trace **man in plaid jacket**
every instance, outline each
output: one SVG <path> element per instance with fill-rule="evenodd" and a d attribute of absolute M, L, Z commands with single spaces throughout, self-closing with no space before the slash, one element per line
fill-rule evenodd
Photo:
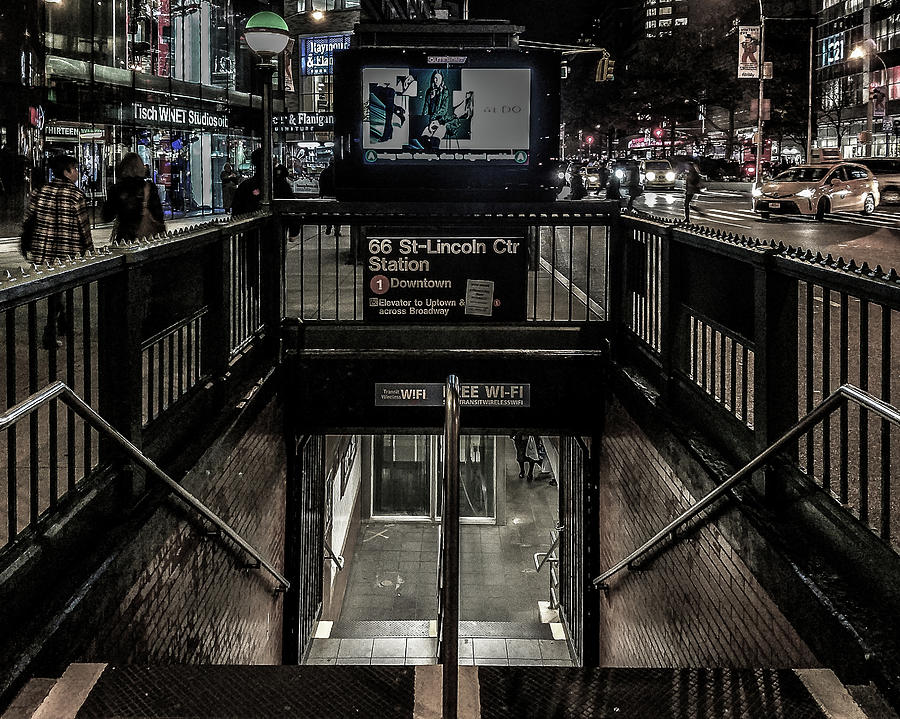
<path fill-rule="evenodd" d="M 74 157 L 61 155 L 52 158 L 50 164 L 55 178 L 32 195 L 25 217 L 25 225 L 33 221 L 29 254 L 34 263 L 44 263 L 79 255 L 93 249 L 90 221 L 86 196 L 77 186 L 78 170 L 77 162 Z M 61 292 L 48 298 L 48 319 L 43 338 L 44 348 L 58 347 L 62 344 L 57 335 L 64 335 L 71 326 L 71 307 L 67 312 Z"/>

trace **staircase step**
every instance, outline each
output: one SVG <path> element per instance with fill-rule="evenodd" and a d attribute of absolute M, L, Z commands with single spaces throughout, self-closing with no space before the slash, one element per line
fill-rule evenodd
<path fill-rule="evenodd" d="M 70 664 L 63 675 L 53 686 L 48 694 L 32 716 L 32 719 L 74 719 L 106 667 L 106 664 Z"/>
<path fill-rule="evenodd" d="M 429 620 L 416 620 L 394 621 L 384 621 L 339 621 L 333 626 L 330 637 L 334 639 L 380 637 L 403 637 L 408 638 L 429 637 Z M 550 639 L 554 639 L 549 624 L 533 622 L 518 623 L 514 622 L 492 622 L 463 620 L 459 622 L 459 638 L 466 638 Z"/>
<path fill-rule="evenodd" d="M 178 717 L 182 719 L 209 719 L 226 716 L 278 719 L 288 716 L 328 717 L 328 719 L 433 716 L 440 703 L 440 667 L 364 666 L 137 666 L 73 665 L 48 695 L 35 717 L 58 719 L 103 719 L 149 719 L 153 717 Z M 689 716 L 693 719 L 721 719 L 726 716 L 747 719 L 882 719 L 878 714 L 865 714 L 830 670 L 748 669 L 654 669 L 620 668 L 592 669 L 559 667 L 499 666 L 463 667 L 469 710 L 461 715 L 493 719 L 554 717 L 562 719 Z M 47 704 L 66 679 L 70 686 L 63 694 L 75 693 L 77 699 L 68 706 Z"/>
<path fill-rule="evenodd" d="M 34 713 L 50 692 L 57 680 L 53 678 L 33 678 L 20 690 L 0 719 L 30 719 Z"/>

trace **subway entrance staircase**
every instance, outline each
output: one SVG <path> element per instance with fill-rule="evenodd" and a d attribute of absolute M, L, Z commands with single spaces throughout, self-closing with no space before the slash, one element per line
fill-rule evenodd
<path fill-rule="evenodd" d="M 441 667 L 353 666 L 119 666 L 102 664 L 71 664 L 59 680 L 33 679 L 22 691 L 1 719 L 270 719 L 296 717 L 339 719 L 354 717 L 427 719 L 441 717 Z M 742 717 L 748 719 L 879 719 L 897 716 L 865 687 L 844 687 L 829 669 L 752 669 L 583 668 L 523 667 L 461 667 L 458 718 L 463 719 L 631 718 L 654 719 Z"/>

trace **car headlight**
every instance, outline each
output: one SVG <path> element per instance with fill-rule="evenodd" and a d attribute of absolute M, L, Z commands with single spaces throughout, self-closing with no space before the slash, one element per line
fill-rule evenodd
<path fill-rule="evenodd" d="M 598 182 L 599 180 L 599 176 L 597 175 L 588 175 L 587 179 L 592 182 Z"/>
<path fill-rule="evenodd" d="M 617 169 L 614 174 L 620 180 L 624 178 L 624 171 L 620 169 Z"/>
<path fill-rule="evenodd" d="M 559 179 L 564 179 L 565 177 L 565 173 L 563 172 L 558 172 L 557 175 Z"/>
<path fill-rule="evenodd" d="M 760 188 L 753 188 L 752 191 L 752 196 L 755 197 L 761 197 L 763 193 L 762 189 Z"/>
<path fill-rule="evenodd" d="M 815 189 L 808 187 L 801 190 L 796 193 L 798 197 L 801 197 L 805 199 L 809 199 L 813 197 L 815 193 Z"/>
<path fill-rule="evenodd" d="M 649 181 L 654 181 L 656 178 L 656 173 L 652 171 L 650 171 L 646 173 L 646 179 Z"/>
<path fill-rule="evenodd" d="M 674 172 L 672 171 L 667 171 L 665 175 L 665 179 L 670 182 L 674 181 L 676 176 Z"/>

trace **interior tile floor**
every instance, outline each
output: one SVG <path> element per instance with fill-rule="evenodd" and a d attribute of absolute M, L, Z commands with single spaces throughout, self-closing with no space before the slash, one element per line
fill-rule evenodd
<path fill-rule="evenodd" d="M 553 639 L 550 627 L 542 618 L 538 602 L 549 600 L 549 566 L 535 572 L 534 553 L 548 550 L 558 515 L 558 487 L 550 484 L 551 474 L 538 476 L 532 483 L 519 478 L 513 452 L 506 452 L 506 525 L 462 524 L 460 530 L 460 664 L 497 664 L 572 665 L 565 640 Z M 369 522 L 363 525 L 352 561 L 348 562 L 350 575 L 340 618 L 327 638 L 315 639 L 307 662 L 313 664 L 434 664 L 436 640 L 429 636 L 429 622 L 437 617 L 437 580 L 438 526 L 431 522 Z"/>

